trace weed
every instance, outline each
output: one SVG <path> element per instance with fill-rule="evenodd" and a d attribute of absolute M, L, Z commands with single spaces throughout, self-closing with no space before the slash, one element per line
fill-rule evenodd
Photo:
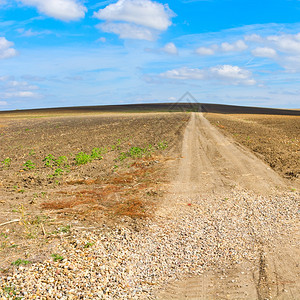
<path fill-rule="evenodd" d="M 46 221 L 49 217 L 44 215 L 37 215 L 34 220 L 33 219 L 30 223 L 33 225 L 38 225 Z"/>
<path fill-rule="evenodd" d="M 34 149 L 30 150 L 29 155 L 32 156 L 36 154 L 34 150 L 32 150 Z"/>
<path fill-rule="evenodd" d="M 10 264 L 12 264 L 12 265 L 16 266 L 20 266 L 22 263 L 22 265 L 26 265 L 31 263 L 31 261 L 19 259 L 18 259 Z"/>
<path fill-rule="evenodd" d="M 99 160 L 103 159 L 102 154 L 101 156 L 102 152 L 100 148 L 93 148 L 91 154 L 91 158 L 94 159 L 101 159 Z"/>
<path fill-rule="evenodd" d="M 67 165 L 68 159 L 66 156 L 61 156 L 59 157 L 55 160 L 55 165 L 59 167 L 61 166 L 65 166 L 65 167 L 69 165 Z"/>
<path fill-rule="evenodd" d="M 88 154 L 84 152 L 79 152 L 75 157 L 75 161 L 76 165 L 81 165 L 86 164 L 91 161 L 92 161 L 92 159 L 91 155 Z"/>
<path fill-rule="evenodd" d="M 88 242 L 84 245 L 84 248 L 88 248 L 94 245 L 94 243 Z"/>
<path fill-rule="evenodd" d="M 36 167 L 34 163 L 30 160 L 29 160 L 25 162 L 23 166 L 24 168 L 22 169 L 27 170 L 35 169 Z"/>
<path fill-rule="evenodd" d="M 62 256 L 58 254 L 52 254 L 51 256 L 55 262 L 60 261 L 60 262 L 64 259 L 63 256 Z"/>
<path fill-rule="evenodd" d="M 16 244 L 12 244 L 14 245 L 9 246 L 9 248 L 17 248 L 19 246 Z"/>
<path fill-rule="evenodd" d="M 9 158 L 5 158 L 1 163 L 5 166 L 3 167 L 9 168 L 11 164 L 11 158 L 7 157 Z"/>
<path fill-rule="evenodd" d="M 70 231 L 70 225 L 65 225 L 67 226 L 64 226 L 60 228 L 60 232 L 67 233 L 71 232 Z"/>
<path fill-rule="evenodd" d="M 4 292 L 4 296 L 8 298 L 12 298 L 16 300 L 23 299 L 20 297 L 15 296 L 17 295 L 17 291 L 15 287 L 13 286 L 5 286 L 3 290 Z M 5 297 L 4 299 L 6 299 Z"/>
<path fill-rule="evenodd" d="M 118 158 L 118 160 L 122 161 L 128 157 L 128 153 L 126 152 L 121 152 Z"/>
<path fill-rule="evenodd" d="M 65 225 L 67 226 L 63 226 L 54 231 L 53 234 L 65 233 L 69 233 L 70 231 L 70 225 Z"/>
<path fill-rule="evenodd" d="M 143 149 L 139 147 L 131 147 L 129 151 L 129 155 L 134 158 L 138 158 L 142 157 L 144 153 L 144 149 Z"/>
<path fill-rule="evenodd" d="M 52 167 L 55 161 L 55 159 L 53 155 L 51 154 L 47 155 L 43 160 L 44 163 L 45 161 L 45 166 L 50 167 Z"/>
<path fill-rule="evenodd" d="M 162 150 L 164 150 L 168 147 L 168 143 L 166 141 L 162 141 L 157 144 L 157 149 Z"/>
<path fill-rule="evenodd" d="M 64 170 L 60 168 L 56 168 L 58 169 L 55 169 L 54 174 L 47 176 L 50 178 L 57 176 L 61 176 L 63 174 Z"/>
<path fill-rule="evenodd" d="M 5 239 L 8 238 L 8 235 L 4 233 L 0 233 L 0 236 L 3 236 Z"/>

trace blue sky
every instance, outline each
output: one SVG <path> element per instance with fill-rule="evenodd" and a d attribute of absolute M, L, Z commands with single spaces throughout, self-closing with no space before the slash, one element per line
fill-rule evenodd
<path fill-rule="evenodd" d="M 193 0 L 154 1 L 148 0 L 109 0 L 103 1 L 89 0 L 0 0 L 0 110 L 49 107 L 135 103 L 174 102 L 188 90 L 200 102 L 287 108 L 300 108 L 300 0 L 209 0 L 205 1 Z"/>

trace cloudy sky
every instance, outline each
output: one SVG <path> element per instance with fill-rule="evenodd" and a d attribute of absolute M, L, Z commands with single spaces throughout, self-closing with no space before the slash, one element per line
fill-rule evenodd
<path fill-rule="evenodd" d="M 169 1 L 131 0 L 0 0 L 0 110 L 48 107 L 133 103 L 174 102 L 188 91 L 200 102 L 272 107 L 300 108 L 300 0 L 175 0 Z"/>

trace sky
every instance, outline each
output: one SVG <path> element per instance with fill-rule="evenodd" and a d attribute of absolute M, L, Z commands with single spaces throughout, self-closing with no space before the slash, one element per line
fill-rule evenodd
<path fill-rule="evenodd" d="M 140 0 L 0 0 L 0 110 L 6 110 L 57 107 L 139 103 L 175 102 L 188 91 L 200 102 L 251 106 L 283 108 L 300 108 L 300 0 L 182 0 L 162 1 Z"/>

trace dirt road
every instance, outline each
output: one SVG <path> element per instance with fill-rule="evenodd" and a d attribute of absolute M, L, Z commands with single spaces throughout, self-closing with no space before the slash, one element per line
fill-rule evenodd
<path fill-rule="evenodd" d="M 208 233 L 201 238 L 206 239 L 212 235 L 219 248 L 211 255 L 215 262 L 200 275 L 173 282 L 157 295 L 161 299 L 300 299 L 299 246 L 299 235 L 295 230 L 298 224 L 291 224 L 289 233 L 283 231 L 287 226 L 287 220 L 281 221 L 279 217 L 270 218 L 278 202 L 279 216 L 285 208 L 281 208 L 280 195 L 288 190 L 287 183 L 281 177 L 246 149 L 236 144 L 224 136 L 205 119 L 201 113 L 193 113 L 186 129 L 183 142 L 182 157 L 179 163 L 178 174 L 170 189 L 170 195 L 160 209 L 158 215 L 167 219 L 181 219 L 190 213 L 191 207 L 198 205 L 200 200 L 205 226 L 199 223 L 199 231 L 203 231 L 206 226 L 214 226 L 212 233 Z M 225 250 L 220 249 L 225 242 L 227 249 L 233 248 L 240 236 L 242 241 L 235 252 L 247 252 L 242 259 L 233 260 L 234 255 L 230 255 L 226 258 Z M 271 204 L 257 201 L 255 197 L 273 197 L 279 200 Z M 249 197 L 238 197 L 239 193 L 246 190 L 253 194 Z M 229 192 L 234 192 L 234 197 L 226 198 Z M 270 233 L 276 226 L 278 235 Z M 226 217 L 226 213 L 231 212 L 234 207 L 234 212 Z M 217 199 L 224 199 L 216 206 Z M 237 220 L 243 225 L 233 224 Z M 267 212 L 261 216 L 262 210 Z M 185 207 L 182 203 L 188 203 Z M 220 257 L 215 258 L 216 254 Z"/>

